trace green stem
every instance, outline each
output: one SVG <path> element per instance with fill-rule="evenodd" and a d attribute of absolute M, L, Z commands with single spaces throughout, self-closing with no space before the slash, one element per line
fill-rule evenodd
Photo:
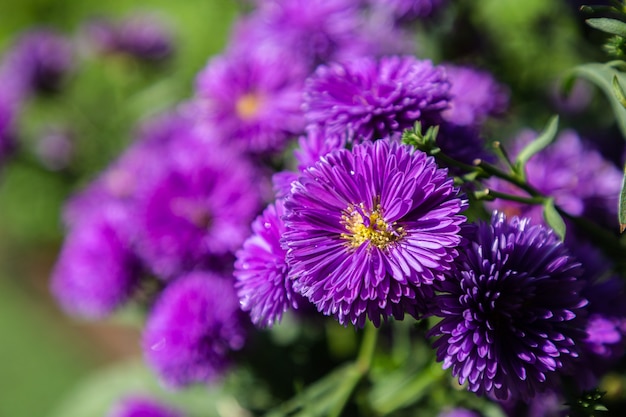
<path fill-rule="evenodd" d="M 490 164 L 480 159 L 474 161 L 475 165 L 483 169 L 487 173 L 491 175 L 502 179 L 506 181 L 515 185 L 526 192 L 533 197 L 543 197 L 541 193 L 536 189 L 527 183 L 523 180 L 514 175 L 509 174 Z"/>
<path fill-rule="evenodd" d="M 491 189 L 484 190 L 486 195 L 496 198 L 528 204 L 535 205 L 540 205 L 544 203 L 546 199 L 540 196 L 532 197 L 527 197 L 519 196 L 511 194 L 499 192 Z"/>
<path fill-rule="evenodd" d="M 372 323 L 368 322 L 365 328 L 365 331 L 358 356 L 352 367 L 351 371 L 347 375 L 343 382 L 338 388 L 336 396 L 337 400 L 329 415 L 331 417 L 339 417 L 357 385 L 369 370 L 371 365 L 376 346 L 378 334 L 378 329 Z"/>
<path fill-rule="evenodd" d="M 420 371 L 414 378 L 410 380 L 400 389 L 391 393 L 390 397 L 379 399 L 375 405 L 376 412 L 382 415 L 386 415 L 394 411 L 418 401 L 425 396 L 432 386 L 440 382 L 447 374 L 442 368 L 440 363 L 433 361 L 428 367 Z"/>

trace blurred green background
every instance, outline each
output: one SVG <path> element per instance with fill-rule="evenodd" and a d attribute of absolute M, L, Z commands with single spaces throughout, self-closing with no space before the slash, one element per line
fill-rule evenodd
<path fill-rule="evenodd" d="M 0 51 L 5 51 L 21 31 L 40 25 L 51 27 L 79 42 L 81 25 L 86 19 L 96 16 L 119 18 L 142 12 L 153 13 L 167 24 L 174 35 L 176 51 L 173 59 L 157 68 L 140 67 L 128 62 L 86 61 L 68 83 L 68 90 L 62 101 L 46 98 L 37 98 L 28 103 L 19 121 L 24 143 L 32 142 L 41 128 L 48 124 L 71 125 L 77 138 L 79 158 L 71 166 L 77 175 L 69 181 L 62 176 L 49 174 L 23 160 L 9 161 L 0 174 L 0 335 L 0 417 L 32 417 L 49 415 L 78 384 L 92 372 L 120 360 L 139 355 L 138 330 L 114 322 L 88 323 L 67 317 L 57 308 L 48 292 L 48 277 L 62 237 L 59 210 L 64 199 L 110 161 L 130 140 L 133 128 L 139 119 L 170 107 L 190 95 L 195 74 L 203 67 L 209 57 L 222 49 L 239 4 L 229 0 L 139 1 L 113 0 L 0 0 Z"/>

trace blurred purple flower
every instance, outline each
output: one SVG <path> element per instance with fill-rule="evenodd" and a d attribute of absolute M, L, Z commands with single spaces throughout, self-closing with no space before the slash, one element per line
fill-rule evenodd
<path fill-rule="evenodd" d="M 14 103 L 20 103 L 28 95 L 38 92 L 48 92 L 57 90 L 74 65 L 73 47 L 67 39 L 51 29 L 37 28 L 23 33 L 5 54 L 0 65 L 0 77 L 8 86 L 2 88 L 11 90 L 9 94 L 3 92 L 4 98 Z"/>
<path fill-rule="evenodd" d="M 179 388 L 195 383 L 212 383 L 219 379 L 232 365 L 232 352 L 241 349 L 245 342 L 247 332 L 246 327 L 245 316 L 239 307 L 239 302 L 234 289 L 232 279 L 204 272 L 193 272 L 185 276 L 182 276 L 166 287 L 160 295 L 148 317 L 144 331 L 142 344 L 146 361 L 157 373 L 166 386 L 173 388 Z"/>
<path fill-rule="evenodd" d="M 341 50 L 357 41 L 362 19 L 359 0 L 272 0 L 262 2 L 254 13 L 239 21 L 232 36 L 233 45 L 244 45 L 253 42 L 255 47 L 265 51 L 278 48 L 288 51 L 294 56 L 299 55 L 298 60 L 305 60 L 308 70 L 318 64 L 336 58 Z"/>
<path fill-rule="evenodd" d="M 163 154 L 160 170 L 153 178 L 139 184 L 135 204 L 136 249 L 141 258 L 159 278 L 168 279 L 185 271 L 204 266 L 215 257 L 232 254 L 238 249 L 248 235 L 249 226 L 261 207 L 258 173 L 247 161 L 225 147 L 196 140 L 188 131 L 186 136 L 178 138 L 182 143 L 167 148 L 167 154 Z"/>
<path fill-rule="evenodd" d="M 620 170 L 610 162 L 604 160 L 601 155 L 583 142 L 575 131 L 567 130 L 560 133 L 554 143 L 532 157 L 526 165 L 527 182 L 543 194 L 554 197 L 556 204 L 565 211 L 574 216 L 583 216 L 595 221 L 607 223 L 612 225 L 617 217 L 617 203 L 623 176 Z M 543 221 L 541 205 L 530 205 L 499 199 L 488 204 L 492 208 L 512 214 L 530 217 L 535 223 Z M 523 131 L 515 140 L 510 151 L 511 156 L 515 157 L 520 150 L 537 135 L 531 131 Z M 502 180 L 490 179 L 488 185 L 495 190 L 518 195 L 525 195 L 522 191 Z"/>
<path fill-rule="evenodd" d="M 382 317 L 394 316 L 400 320 L 406 312 L 418 318 L 424 311 L 425 296 L 432 296 L 429 283 L 443 278 L 443 273 L 450 268 L 460 241 L 459 230 L 465 218 L 459 214 L 465 205 L 445 170 L 439 169 L 432 158 L 407 146 L 387 141 L 378 141 L 357 145 L 350 151 L 343 149 L 332 152 L 302 173 L 285 202 L 286 216 L 283 246 L 288 249 L 287 261 L 295 290 L 310 300 L 323 314 L 335 316 L 341 324 L 362 327 L 367 317 L 378 327 Z"/>
<path fill-rule="evenodd" d="M 268 206 L 265 210 L 252 224 L 253 234 L 244 243 L 242 249 L 237 252 L 237 259 L 235 266 L 236 287 L 240 301 L 242 310 L 249 311 L 253 323 L 262 327 L 271 327 L 275 322 L 280 321 L 284 312 L 291 308 L 298 309 L 298 304 L 292 281 L 287 279 L 288 271 L 286 260 L 286 250 L 281 247 L 280 240 L 286 230 L 282 218 L 284 211 L 282 202 L 278 201 L 274 204 Z"/>
<path fill-rule="evenodd" d="M 110 54 L 115 53 L 122 53 L 146 61 L 161 61 L 169 58 L 174 53 L 173 37 L 166 25 L 154 16 L 146 14 L 138 14 L 126 18 L 118 22 L 103 18 L 94 19 L 85 25 L 86 36 L 99 52 Z"/>
<path fill-rule="evenodd" d="M 109 203 L 82 219 L 80 225 L 69 230 L 55 266 L 52 272 L 51 283 L 52 292 L 61 306 L 66 312 L 92 319 L 98 319 L 109 315 L 128 300 L 139 283 L 140 269 L 123 232 L 124 224 L 131 221 L 126 212 L 114 203 Z"/>
<path fill-rule="evenodd" d="M 230 143 L 243 151 L 255 153 L 274 152 L 282 150 L 290 139 L 304 130 L 304 119 L 301 108 L 302 102 L 302 90 L 307 71 L 294 56 L 283 52 L 263 53 L 258 50 L 248 52 L 234 51 L 211 59 L 205 69 L 201 71 L 197 79 L 195 103 L 199 118 L 208 123 L 224 141 Z"/>
<path fill-rule="evenodd" d="M 505 112 L 508 107 L 509 93 L 505 87 L 497 82 L 488 72 L 469 67 L 457 66 L 445 64 L 444 66 L 451 84 L 450 94 L 451 98 L 449 107 L 442 114 L 445 121 L 459 126 L 478 125 L 482 124 L 488 116 L 497 116 Z"/>
<path fill-rule="evenodd" d="M 489 394 L 501 400 L 514 399 L 528 400 L 537 393 L 554 388 L 550 378 L 568 366 L 579 356 L 585 336 L 583 315 L 587 302 L 579 293 L 584 283 L 579 278 L 583 271 L 555 235 L 542 225 L 531 225 L 528 219 L 513 218 L 509 222 L 502 213 L 495 213 L 490 223 L 479 223 L 466 226 L 464 233 L 468 243 L 459 253 L 455 266 L 444 281 L 435 283 L 438 291 L 436 315 L 443 319 L 429 331 L 429 336 L 440 336 L 434 343 L 438 361 L 443 361 L 443 368 L 450 368 L 461 384 L 468 383 L 468 389 L 480 395 Z"/>
<path fill-rule="evenodd" d="M 127 397 L 116 403 L 107 416 L 108 417 L 184 417 L 183 413 L 169 406 L 167 406 L 154 399 L 147 396 L 137 396 Z"/>
<path fill-rule="evenodd" d="M 368 57 L 361 58 L 344 64 L 335 63 L 319 66 L 314 75 L 307 80 L 305 94 L 305 115 L 308 122 L 316 126 L 329 135 L 338 135 L 345 140 L 357 142 L 393 137 L 399 139 L 404 129 L 412 127 L 417 119 L 427 125 L 437 124 L 440 119 L 442 111 L 448 107 L 449 85 L 443 68 L 433 66 L 430 61 L 422 61 L 410 56 L 388 56 L 378 60 Z"/>
<path fill-rule="evenodd" d="M 396 19 L 404 22 L 431 16 L 434 12 L 442 7 L 446 2 L 446 0 L 367 0 L 376 12 L 389 13 Z"/>

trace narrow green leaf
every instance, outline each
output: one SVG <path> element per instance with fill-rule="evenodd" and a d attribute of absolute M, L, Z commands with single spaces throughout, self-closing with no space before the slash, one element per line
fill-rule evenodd
<path fill-rule="evenodd" d="M 618 210 L 620 229 L 620 233 L 623 233 L 626 229 L 626 165 L 624 168 L 624 176 L 622 184 L 619 203 Z"/>
<path fill-rule="evenodd" d="M 618 80 L 617 76 L 614 76 L 612 81 L 613 91 L 615 97 L 620 103 L 625 109 L 626 107 L 626 95 Z"/>
<path fill-rule="evenodd" d="M 531 157 L 542 150 L 554 141 L 558 127 L 558 116 L 553 116 L 549 121 L 546 127 L 537 138 L 527 145 L 518 155 L 515 164 L 517 173 L 523 177 L 524 177 L 524 166 Z"/>
<path fill-rule="evenodd" d="M 609 65 L 596 63 L 591 63 L 576 67 L 572 71 L 572 75 L 584 78 L 598 86 L 606 95 L 611 105 L 617 122 L 623 137 L 626 139 L 626 109 L 615 95 L 613 84 L 614 77 L 616 76 L 620 85 L 626 85 L 626 75 Z"/>
<path fill-rule="evenodd" d="M 590 18 L 585 21 L 588 25 L 594 28 L 610 34 L 621 36 L 626 38 L 626 23 L 616 19 L 606 18 Z"/>
<path fill-rule="evenodd" d="M 554 198 L 547 198 L 544 204 L 544 210 L 543 212 L 544 218 L 549 226 L 552 228 L 562 241 L 565 239 L 566 226 L 563 219 L 556 208 L 554 202 Z"/>

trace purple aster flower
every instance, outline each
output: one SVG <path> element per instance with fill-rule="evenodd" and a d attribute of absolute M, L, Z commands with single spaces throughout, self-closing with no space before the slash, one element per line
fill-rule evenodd
<path fill-rule="evenodd" d="M 388 13 L 394 16 L 398 21 L 411 21 L 417 19 L 429 17 L 446 3 L 446 0 L 367 0 L 376 11 Z"/>
<path fill-rule="evenodd" d="M 69 41 L 52 30 L 40 28 L 23 33 L 20 37 L 6 54 L 0 66 L 0 73 L 3 79 L 10 78 L 13 85 L 11 87 L 14 91 L 14 101 L 20 101 L 26 96 L 35 92 L 45 92 L 57 90 L 64 78 L 70 71 L 73 65 L 73 50 Z"/>
<path fill-rule="evenodd" d="M 167 162 L 162 162 L 160 170 L 153 178 L 139 184 L 135 203 L 137 252 L 155 274 L 164 279 L 204 265 L 215 257 L 232 254 L 239 248 L 249 233 L 249 226 L 261 207 L 258 186 L 259 178 L 255 169 L 245 160 L 229 149 L 213 144 L 194 141 L 193 137 L 183 136 L 181 146 L 168 146 Z"/>
<path fill-rule="evenodd" d="M 321 157 L 332 151 L 346 147 L 346 140 L 341 135 L 335 134 L 329 134 L 313 124 L 306 128 L 306 135 L 299 137 L 299 148 L 293 152 L 298 163 L 298 169 L 302 171 L 309 167 L 314 165 Z"/>
<path fill-rule="evenodd" d="M 139 281 L 139 270 L 137 261 L 123 233 L 124 224 L 131 221 L 126 212 L 118 206 L 111 204 L 101 206 L 98 212 L 92 211 L 89 216 L 85 216 L 79 225 L 71 229 L 66 238 L 56 264 L 52 272 L 51 285 L 52 292 L 64 310 L 70 313 L 93 319 L 105 317 L 126 302 L 131 296 Z"/>
<path fill-rule="evenodd" d="M 232 352 L 242 348 L 246 338 L 245 316 L 239 307 L 239 302 L 234 289 L 232 279 L 204 272 L 193 272 L 179 278 L 164 289 L 149 314 L 144 332 L 142 345 L 147 363 L 153 368 L 167 386 L 174 388 L 178 388 L 194 383 L 211 383 L 220 378 L 232 364 Z"/>
<path fill-rule="evenodd" d="M 440 336 L 434 343 L 439 361 L 443 361 L 443 368 L 450 368 L 461 384 L 468 383 L 468 389 L 480 395 L 488 394 L 502 400 L 519 398 L 524 401 L 552 387 L 552 381 L 558 373 L 569 367 L 578 356 L 585 336 L 581 315 L 587 302 L 579 293 L 583 283 L 578 277 L 582 274 L 582 268 L 569 254 L 565 247 L 550 230 L 541 225 L 531 225 L 528 219 L 513 218 L 510 222 L 502 213 L 495 213 L 490 224 L 480 223 L 466 227 L 467 245 L 456 260 L 456 264 L 444 281 L 436 283 L 438 291 L 436 315 L 443 319 L 429 331 L 429 336 Z"/>
<path fill-rule="evenodd" d="M 509 94 L 507 89 L 496 81 L 488 72 L 468 67 L 444 65 L 451 84 L 450 95 L 450 106 L 442 114 L 445 121 L 459 126 L 478 125 L 482 124 L 488 116 L 495 116 L 500 115 L 508 108 Z"/>
<path fill-rule="evenodd" d="M 167 406 L 152 398 L 145 396 L 131 396 L 123 399 L 116 404 L 114 406 L 107 416 L 108 417 L 184 417 L 183 413 L 169 406 Z"/>
<path fill-rule="evenodd" d="M 440 119 L 441 113 L 448 106 L 449 92 L 449 85 L 443 68 L 433 66 L 430 61 L 422 61 L 410 56 L 388 56 L 378 60 L 368 57 L 361 58 L 344 64 L 335 63 L 320 66 L 312 77 L 307 80 L 305 92 L 305 115 L 308 121 L 330 135 L 337 135 L 356 142 L 392 137 L 399 138 L 404 129 L 412 127 L 418 119 L 426 125 L 435 124 Z"/>
<path fill-rule="evenodd" d="M 277 201 L 274 205 L 269 205 L 266 209 L 252 224 L 253 235 L 244 242 L 242 249 L 237 252 L 237 259 L 235 266 L 236 287 L 241 304 L 241 308 L 245 311 L 249 311 L 253 323 L 260 326 L 271 326 L 282 318 L 283 313 L 290 307 L 297 309 L 298 305 L 297 299 L 292 287 L 292 281 L 287 279 L 288 271 L 286 260 L 286 250 L 280 246 L 280 240 L 286 229 L 283 221 L 284 209 L 281 201 Z"/>
<path fill-rule="evenodd" d="M 526 165 L 527 182 L 544 194 L 553 197 L 557 205 L 571 215 L 586 217 L 595 221 L 604 221 L 612 225 L 617 216 L 617 203 L 623 176 L 620 170 L 610 162 L 604 160 L 600 154 L 582 141 L 575 131 L 567 130 L 560 133 L 555 142 L 531 158 Z M 496 200 L 489 204 L 491 208 L 531 218 L 535 222 L 543 222 L 542 207 L 501 200 Z M 488 184 L 495 190 L 524 196 L 524 193 L 508 183 L 493 178 Z M 514 157 L 521 148 L 537 135 L 531 131 L 525 131 L 515 139 L 511 153 Z"/>
<path fill-rule="evenodd" d="M 288 249 L 287 260 L 294 289 L 307 298 L 324 314 L 335 316 L 341 324 L 363 327 L 367 316 L 377 327 L 383 318 L 390 316 L 400 319 L 407 313 L 417 317 L 425 311 L 425 297 L 432 296 L 429 284 L 441 279 L 457 254 L 455 247 L 460 243 L 459 229 L 465 218 L 459 214 L 465 205 L 446 170 L 439 169 L 432 158 L 408 146 L 388 141 L 377 141 L 356 145 L 352 151 L 343 149 L 332 152 L 302 173 L 285 202 L 286 215 L 285 220 L 284 247 Z"/>
<path fill-rule="evenodd" d="M 253 40 L 255 47 L 263 50 L 280 48 L 299 55 L 300 59 L 305 60 L 308 69 L 320 63 L 334 59 L 343 48 L 352 46 L 354 42 L 359 40 L 359 35 L 362 23 L 362 17 L 360 7 L 360 0 L 273 0 L 259 3 L 259 9 L 246 18 L 239 21 L 232 36 L 234 44 L 246 44 Z"/>
<path fill-rule="evenodd" d="M 118 22 L 114 22 L 104 18 L 94 19 L 86 25 L 85 32 L 91 43 L 100 51 L 107 54 L 118 53 L 126 54 L 139 59 L 152 62 L 165 60 L 173 54 L 174 50 L 172 35 L 164 23 L 152 15 L 143 14 L 128 17 Z"/>
<path fill-rule="evenodd" d="M 199 117 L 217 130 L 216 134 L 224 140 L 245 151 L 256 153 L 280 151 L 285 146 L 288 140 L 304 130 L 304 117 L 301 109 L 303 84 L 308 71 L 293 56 L 283 52 L 265 53 L 261 50 L 246 52 L 235 51 L 213 58 L 198 76 L 196 90 L 196 108 Z"/>

